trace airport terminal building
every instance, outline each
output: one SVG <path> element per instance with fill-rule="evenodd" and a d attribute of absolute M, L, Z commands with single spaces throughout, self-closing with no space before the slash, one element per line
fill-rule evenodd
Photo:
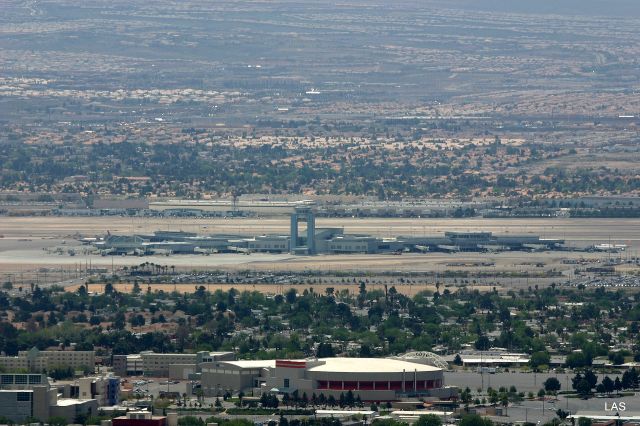
<path fill-rule="evenodd" d="M 254 236 L 221 234 L 200 236 L 195 233 L 180 231 L 158 231 L 151 235 L 109 235 L 105 238 L 92 243 L 103 255 L 196 254 L 211 254 L 225 252 L 230 252 L 250 254 L 254 252 L 287 253 L 298 255 L 333 254 L 366 254 L 439 251 L 444 252 L 479 251 L 542 250 L 557 250 L 563 248 L 564 241 L 559 239 L 550 239 L 531 234 L 519 235 L 495 235 L 490 232 L 446 232 L 442 235 L 402 236 L 384 238 L 365 234 L 345 234 L 342 227 L 322 228 L 316 226 L 316 209 L 310 204 L 299 205 L 291 214 L 289 234 L 267 234 Z M 298 229 L 301 222 L 307 225 L 305 230 Z"/>
<path fill-rule="evenodd" d="M 202 364 L 202 373 L 201 380 L 203 392 L 207 396 L 221 395 L 226 391 L 241 391 L 259 394 L 266 392 L 281 394 L 290 394 L 297 391 L 299 395 L 306 393 L 310 398 L 312 394 L 339 397 L 341 393 L 352 391 L 355 397 L 359 396 L 361 400 L 378 402 L 395 401 L 408 396 L 427 396 L 445 399 L 455 397 L 455 389 L 444 387 L 444 369 L 413 360 L 386 358 L 324 358 L 322 359 L 246 361 L 225 361 Z"/>

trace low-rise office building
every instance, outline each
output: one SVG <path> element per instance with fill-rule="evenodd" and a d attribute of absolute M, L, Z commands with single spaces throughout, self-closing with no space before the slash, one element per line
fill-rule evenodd
<path fill-rule="evenodd" d="M 93 371 L 95 367 L 95 351 L 89 351 L 62 350 L 58 351 L 39 351 L 35 348 L 29 351 L 23 351 L 19 352 L 18 356 L 28 356 L 30 355 L 43 358 L 47 360 L 48 368 L 63 367 L 69 367 L 78 370 L 88 370 Z"/>
<path fill-rule="evenodd" d="M 78 394 L 80 399 L 96 399 L 100 407 L 117 405 L 120 401 L 120 378 L 115 376 L 104 376 L 100 377 L 87 377 L 79 379 L 78 384 Z"/>
<path fill-rule="evenodd" d="M 148 352 L 142 352 L 141 354 L 144 375 L 155 377 L 168 377 L 169 373 L 169 366 L 176 364 L 189 364 L 196 365 L 197 361 L 197 354 L 167 354 Z"/>
<path fill-rule="evenodd" d="M 49 351 L 41 351 L 36 348 L 26 351 L 20 351 L 17 356 L 0 356 L 0 367 L 9 372 L 26 371 L 34 373 L 45 372 L 55 368 L 71 368 L 75 370 L 81 370 L 92 371 L 95 367 L 95 351 L 75 351 L 71 350 Z"/>
<path fill-rule="evenodd" d="M 112 355 L 112 366 L 114 374 L 121 377 L 132 376 L 137 376 L 142 375 L 144 371 L 143 366 L 142 356 L 138 354 L 133 354 L 129 355 Z"/>
<path fill-rule="evenodd" d="M 230 361 L 235 359 L 235 354 L 232 352 L 211 352 L 203 351 L 196 353 L 187 354 L 163 353 L 156 353 L 148 351 L 139 354 L 123 355 L 114 355 L 112 359 L 113 373 L 121 377 L 130 376 L 142 375 L 154 377 L 169 377 L 173 379 L 186 379 L 189 375 L 200 372 L 200 364 L 221 360 L 226 360 Z"/>

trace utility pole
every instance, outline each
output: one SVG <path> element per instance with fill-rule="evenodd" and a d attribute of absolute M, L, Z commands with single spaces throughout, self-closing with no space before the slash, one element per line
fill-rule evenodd
<path fill-rule="evenodd" d="M 566 388 L 567 392 L 569 390 L 568 385 L 569 377 L 567 373 L 566 376 Z M 566 405 L 566 409 L 568 412 L 568 405 L 569 399 L 565 394 Z"/>
<path fill-rule="evenodd" d="M 480 353 L 481 359 L 480 365 L 481 383 L 481 388 L 484 392 L 484 386 L 483 365 L 483 354 L 482 349 Z"/>

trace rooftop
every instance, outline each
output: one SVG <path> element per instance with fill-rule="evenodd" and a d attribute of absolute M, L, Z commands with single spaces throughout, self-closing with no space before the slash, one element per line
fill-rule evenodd
<path fill-rule="evenodd" d="M 439 368 L 428 365 L 394 359 L 382 358 L 324 358 L 319 360 L 325 363 L 311 368 L 308 371 L 323 372 L 343 372 L 347 373 L 352 372 L 401 372 L 405 371 L 410 372 L 417 371 L 421 372 L 442 371 Z"/>
<path fill-rule="evenodd" d="M 236 366 L 240 368 L 275 368 L 276 360 L 239 360 L 237 361 L 219 361 L 222 363 Z"/>
<path fill-rule="evenodd" d="M 92 400 L 88 399 L 75 399 L 66 398 L 62 399 L 58 399 L 56 406 L 70 406 L 84 403 Z"/>

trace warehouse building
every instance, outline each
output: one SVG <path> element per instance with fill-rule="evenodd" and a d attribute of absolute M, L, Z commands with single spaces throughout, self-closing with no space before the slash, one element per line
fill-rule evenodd
<path fill-rule="evenodd" d="M 495 350 L 479 351 L 469 350 L 467 351 L 462 351 L 458 354 L 445 357 L 448 361 L 453 362 L 456 356 L 458 356 L 463 366 L 470 367 L 476 366 L 495 367 L 517 367 L 527 365 L 530 360 L 530 356 L 523 353 L 514 353 L 501 350 Z"/>
<path fill-rule="evenodd" d="M 275 360 L 244 360 L 240 361 L 229 361 L 205 363 L 201 365 L 201 383 L 203 392 L 205 396 L 216 396 L 223 395 L 226 391 L 235 392 L 241 391 L 260 390 L 265 385 L 267 376 L 269 370 L 275 368 Z"/>

